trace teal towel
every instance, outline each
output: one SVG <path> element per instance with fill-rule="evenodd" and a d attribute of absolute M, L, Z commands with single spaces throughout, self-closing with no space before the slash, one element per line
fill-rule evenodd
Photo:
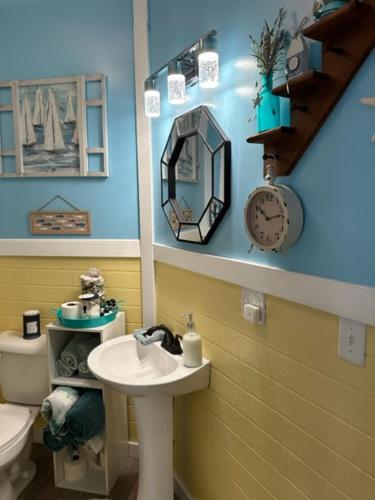
<path fill-rule="evenodd" d="M 95 378 L 88 366 L 87 361 L 88 360 L 81 360 L 78 367 L 78 372 L 80 376 L 88 378 Z"/>
<path fill-rule="evenodd" d="M 72 370 L 77 370 L 80 359 L 78 349 L 78 345 L 83 341 L 87 340 L 87 334 L 74 334 L 70 341 L 66 345 L 61 353 L 61 358 L 65 365 L 69 366 Z"/>
<path fill-rule="evenodd" d="M 41 413 L 43 418 L 47 422 L 52 434 L 56 434 L 60 431 L 66 420 L 67 414 L 79 399 L 79 394 L 77 390 L 71 387 L 59 386 L 52 393 L 43 400 L 41 408 Z"/>
<path fill-rule="evenodd" d="M 53 434 L 48 426 L 43 429 L 43 442 L 46 447 L 53 452 L 57 452 L 61 450 L 67 446 L 71 446 L 77 449 L 78 445 L 69 433 L 64 433 L 62 432 L 57 434 Z"/>
<path fill-rule="evenodd" d="M 66 415 L 64 428 L 77 442 L 84 442 L 102 432 L 103 432 L 105 425 L 105 411 L 102 396 L 102 392 L 99 390 L 88 390 L 82 394 L 82 395 Z"/>
<path fill-rule="evenodd" d="M 65 377 L 71 377 L 74 375 L 75 371 L 75 370 L 68 366 L 60 359 L 58 359 L 56 363 L 56 371 L 58 376 Z"/>
<path fill-rule="evenodd" d="M 100 344 L 100 342 L 99 337 L 94 336 L 96 337 L 95 338 L 87 339 L 84 341 L 78 343 L 77 346 L 78 355 L 79 355 L 81 361 L 86 361 L 88 356 L 92 350 Z"/>
<path fill-rule="evenodd" d="M 161 341 L 164 337 L 165 331 L 161 330 L 157 330 L 153 332 L 150 336 L 144 336 L 144 333 L 149 329 L 135 329 L 133 333 L 133 337 L 137 340 L 143 345 L 148 345 L 152 343 L 157 341 Z"/>

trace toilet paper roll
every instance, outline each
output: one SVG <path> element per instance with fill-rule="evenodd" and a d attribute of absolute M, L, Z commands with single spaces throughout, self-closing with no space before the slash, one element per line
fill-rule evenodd
<path fill-rule="evenodd" d="M 67 481 L 76 481 L 82 478 L 86 475 L 88 468 L 88 464 L 86 456 L 83 454 L 76 460 L 72 460 L 68 455 L 64 461 L 64 476 Z"/>
<path fill-rule="evenodd" d="M 81 316 L 81 303 L 76 301 L 71 301 L 73 302 L 69 302 L 62 304 L 61 308 L 62 310 L 62 316 L 67 319 L 79 319 Z"/>

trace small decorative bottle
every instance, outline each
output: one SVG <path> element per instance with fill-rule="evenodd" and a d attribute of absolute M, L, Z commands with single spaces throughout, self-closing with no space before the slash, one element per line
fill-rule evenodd
<path fill-rule="evenodd" d="M 187 327 L 187 333 L 183 337 L 183 359 L 185 367 L 199 367 L 202 363 L 202 345 L 201 336 L 194 330 L 193 315 L 190 311 L 187 315 L 188 316 Z"/>

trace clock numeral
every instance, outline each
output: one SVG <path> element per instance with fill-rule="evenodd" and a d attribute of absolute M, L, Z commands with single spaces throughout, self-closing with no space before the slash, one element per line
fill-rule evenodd
<path fill-rule="evenodd" d="M 267 194 L 266 199 L 268 201 L 272 201 L 273 199 L 273 195 L 271 194 Z"/>

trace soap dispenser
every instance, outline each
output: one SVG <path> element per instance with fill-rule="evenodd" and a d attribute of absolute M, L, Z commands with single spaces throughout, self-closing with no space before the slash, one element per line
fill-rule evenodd
<path fill-rule="evenodd" d="M 193 315 L 190 311 L 187 315 L 188 319 L 187 324 L 187 333 L 183 337 L 182 343 L 183 347 L 183 361 L 185 367 L 199 367 L 202 363 L 202 344 L 201 337 L 198 333 L 194 331 Z"/>

